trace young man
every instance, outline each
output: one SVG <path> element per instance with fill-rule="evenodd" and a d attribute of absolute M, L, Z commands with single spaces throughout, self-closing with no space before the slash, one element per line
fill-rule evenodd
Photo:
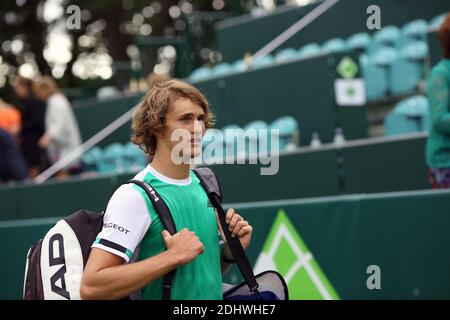
<path fill-rule="evenodd" d="M 156 189 L 168 206 L 173 216 L 178 232 L 172 236 L 165 230 L 145 192 L 135 185 L 129 184 L 121 186 L 113 195 L 108 204 L 105 214 L 104 226 L 93 246 L 81 283 L 81 299 L 118 299 L 126 297 L 140 288 L 142 299 L 161 299 L 163 290 L 162 276 L 177 267 L 171 293 L 171 299 L 222 299 L 222 274 L 230 266 L 226 261 L 233 260 L 227 245 L 221 251 L 219 243 L 217 216 L 196 176 L 190 169 L 190 164 L 185 162 L 179 164 L 173 159 L 177 156 L 187 157 L 174 151 L 180 141 L 172 141 L 175 132 L 181 129 L 190 136 L 190 151 L 189 158 L 195 158 L 201 151 L 201 139 L 205 130 L 213 125 L 213 115 L 204 96 L 195 87 L 177 80 L 158 82 L 147 94 L 135 112 L 133 119 L 133 142 L 139 145 L 150 156 L 151 162 L 144 170 L 136 175 L 135 179 L 147 182 Z M 244 249 L 249 246 L 253 228 L 240 216 L 230 208 L 227 213 L 227 221 L 233 235 L 239 237 Z M 140 245 L 138 262 L 127 263 Z"/>

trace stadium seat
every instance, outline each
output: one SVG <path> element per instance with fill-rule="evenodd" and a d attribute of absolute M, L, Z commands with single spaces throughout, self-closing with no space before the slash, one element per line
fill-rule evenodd
<path fill-rule="evenodd" d="M 296 119 L 291 116 L 283 116 L 273 121 L 270 125 L 270 129 L 279 130 L 279 151 L 290 150 L 295 149 L 299 145 L 300 139 L 298 123 Z M 273 151 L 272 145 L 270 149 L 272 153 Z"/>
<path fill-rule="evenodd" d="M 371 55 L 375 53 L 384 47 L 395 47 L 397 44 L 401 36 L 401 33 L 399 28 L 395 26 L 387 26 L 374 33 L 373 37 L 368 49 L 368 53 Z"/>
<path fill-rule="evenodd" d="M 401 30 L 402 34 L 412 39 L 417 40 L 425 40 L 428 29 L 428 25 L 426 21 L 422 19 L 418 19 L 410 22 L 404 25 Z"/>
<path fill-rule="evenodd" d="M 123 155 L 123 164 L 125 172 L 136 172 L 144 169 L 147 164 L 147 160 L 146 159 L 145 154 L 138 146 L 131 142 L 129 142 L 124 146 Z"/>
<path fill-rule="evenodd" d="M 435 31 L 435 30 L 439 29 L 440 26 L 443 22 L 448 13 L 444 13 L 437 16 L 430 20 L 429 25 L 429 30 Z"/>
<path fill-rule="evenodd" d="M 220 129 L 211 128 L 206 130 L 202 140 L 203 157 L 203 161 L 211 161 L 216 160 L 223 159 L 224 156 L 223 151 L 224 143 L 222 133 Z M 207 151 L 211 148 L 211 152 Z"/>
<path fill-rule="evenodd" d="M 375 64 L 369 56 L 364 54 L 360 56 L 360 62 L 362 74 L 365 82 L 365 87 L 366 95 L 368 100 L 372 100 L 381 98 L 385 96 L 387 92 L 388 87 L 387 78 L 387 69 L 379 66 Z"/>
<path fill-rule="evenodd" d="M 348 50 L 357 50 L 366 52 L 367 51 L 369 47 L 371 42 L 371 38 L 369 34 L 365 32 L 360 32 L 362 33 L 358 33 L 351 36 L 347 39 L 346 44 Z"/>
<path fill-rule="evenodd" d="M 124 148 L 122 144 L 118 143 L 113 143 L 105 148 L 103 152 L 102 156 L 98 164 L 98 169 L 99 173 L 122 173 L 126 170 L 123 165 L 123 158 Z"/>
<path fill-rule="evenodd" d="M 243 140 L 243 132 L 242 128 L 236 125 L 231 124 L 224 127 L 221 130 L 224 140 L 225 153 L 224 156 L 226 158 L 231 157 L 235 157 L 239 153 L 243 151 L 244 146 L 243 142 L 238 145 L 238 140 L 242 138 Z"/>
<path fill-rule="evenodd" d="M 418 96 L 409 97 L 399 102 L 388 115 L 385 120 L 385 135 L 388 136 L 425 131 L 429 130 L 430 122 L 428 101 L 426 97 L 418 95 Z"/>
<path fill-rule="evenodd" d="M 398 59 L 399 54 L 397 50 L 390 47 L 384 47 L 379 50 L 371 57 L 371 61 L 377 66 L 382 69 L 385 77 L 385 81 L 386 89 L 384 95 L 389 95 L 391 92 L 392 82 L 391 76 L 391 71 L 395 63 Z"/>
<path fill-rule="evenodd" d="M 399 28 L 396 26 L 390 25 L 392 26 L 388 26 L 384 27 L 378 31 L 374 33 L 373 40 L 377 43 L 381 43 L 382 45 L 389 46 L 394 46 L 399 38 L 401 33 Z"/>
<path fill-rule="evenodd" d="M 236 72 L 243 72 L 247 70 L 247 67 L 243 59 L 239 59 L 232 63 L 232 67 L 235 73 Z"/>
<path fill-rule="evenodd" d="M 397 50 L 390 47 L 384 47 L 380 49 L 377 52 L 371 56 L 372 61 L 376 64 L 381 67 L 390 67 L 395 62 L 398 57 L 398 53 L 399 54 Z"/>
<path fill-rule="evenodd" d="M 259 153 L 266 153 L 268 149 L 268 145 L 269 141 L 267 140 L 269 136 L 268 132 L 269 128 L 268 124 L 264 121 L 260 120 L 256 120 L 249 123 L 243 128 L 246 134 L 246 143 L 247 147 L 246 151 L 248 155 L 253 155 Z M 263 135 L 265 131 L 266 139 L 266 143 L 260 143 L 259 137 Z M 254 130 L 255 135 L 251 134 L 251 130 Z"/>
<path fill-rule="evenodd" d="M 205 67 L 201 67 L 193 71 L 189 77 L 189 80 L 194 82 L 197 81 L 201 81 L 206 80 L 212 77 L 212 70 L 209 68 Z"/>
<path fill-rule="evenodd" d="M 97 171 L 98 163 L 102 156 L 102 152 L 101 148 L 97 147 L 93 147 L 93 148 L 87 151 L 82 157 L 82 159 L 83 171 L 88 172 Z"/>
<path fill-rule="evenodd" d="M 426 41 L 426 37 L 428 29 L 428 25 L 426 21 L 421 19 L 419 19 L 410 22 L 404 25 L 401 29 L 400 36 L 397 40 L 395 47 L 399 50 L 401 50 L 408 45 L 413 42 L 420 41 Z"/>
<path fill-rule="evenodd" d="M 321 54 L 321 48 L 318 44 L 314 43 L 309 43 L 311 44 L 308 44 L 299 49 L 298 53 L 299 57 L 306 58 Z"/>
<path fill-rule="evenodd" d="M 391 75 L 391 90 L 392 94 L 397 95 L 412 92 L 416 90 L 420 81 L 423 77 L 424 71 L 424 62 L 428 52 L 428 47 L 426 43 L 421 41 L 415 41 L 403 48 L 390 69 Z"/>
<path fill-rule="evenodd" d="M 252 61 L 252 68 L 256 69 L 268 66 L 274 63 L 274 59 L 271 55 L 267 55 L 263 57 Z"/>
<path fill-rule="evenodd" d="M 230 64 L 226 63 L 222 63 L 215 66 L 212 71 L 212 75 L 215 76 L 225 76 L 234 73 L 233 67 Z"/>
<path fill-rule="evenodd" d="M 345 52 L 347 49 L 345 41 L 339 38 L 332 38 L 323 44 L 321 49 L 323 54 L 331 54 Z"/>
<path fill-rule="evenodd" d="M 276 54 L 275 58 L 275 62 L 279 63 L 292 60 L 297 58 L 299 56 L 297 51 L 295 49 L 291 48 L 286 48 L 281 50 Z"/>

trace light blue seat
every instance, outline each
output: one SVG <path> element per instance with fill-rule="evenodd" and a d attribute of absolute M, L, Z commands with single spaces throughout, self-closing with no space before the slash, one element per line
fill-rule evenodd
<path fill-rule="evenodd" d="M 203 157 L 203 161 L 209 161 L 222 160 L 224 156 L 224 138 L 220 129 L 211 128 L 206 130 L 202 140 Z"/>
<path fill-rule="evenodd" d="M 402 28 L 401 31 L 402 34 L 412 39 L 417 40 L 426 40 L 426 35 L 428 31 L 428 24 L 425 20 L 421 19 L 417 19 L 405 24 Z"/>
<path fill-rule="evenodd" d="M 147 164 L 147 160 L 144 152 L 136 145 L 131 142 L 125 144 L 123 152 L 123 164 L 125 172 L 137 172 L 144 169 Z"/>
<path fill-rule="evenodd" d="M 419 19 L 410 22 L 404 25 L 401 30 L 400 36 L 395 46 L 398 50 L 402 50 L 405 47 L 414 42 L 419 41 L 426 41 L 426 38 L 428 30 L 428 25 L 426 21 L 421 19 Z"/>
<path fill-rule="evenodd" d="M 257 69 L 271 65 L 274 63 L 274 59 L 271 55 L 267 55 L 265 56 L 264 56 L 255 60 L 253 60 L 252 64 L 252 68 Z"/>
<path fill-rule="evenodd" d="M 396 47 L 401 38 L 401 32 L 399 28 L 395 26 L 386 26 L 381 29 L 373 34 L 372 39 L 367 51 L 369 55 L 373 55 L 381 49 L 385 47 Z"/>
<path fill-rule="evenodd" d="M 327 54 L 332 54 L 345 52 L 347 49 L 345 42 L 345 41 L 339 38 L 332 38 L 323 44 L 321 49 L 322 53 Z"/>
<path fill-rule="evenodd" d="M 418 95 L 416 96 L 410 97 L 400 101 L 388 115 L 385 120 L 385 135 L 388 136 L 425 131 L 429 130 L 430 124 L 428 98 Z"/>
<path fill-rule="evenodd" d="M 102 157 L 102 149 L 96 146 L 86 152 L 82 157 L 83 171 L 91 172 L 92 171 L 97 171 L 98 162 L 99 162 Z"/>
<path fill-rule="evenodd" d="M 106 147 L 103 152 L 102 157 L 98 163 L 98 171 L 101 173 L 121 173 L 125 171 L 123 164 L 123 154 L 124 148 L 122 144 L 118 143 L 114 143 Z"/>
<path fill-rule="evenodd" d="M 384 47 L 375 52 L 371 57 L 372 62 L 381 67 L 390 67 L 395 62 L 398 57 L 399 53 L 396 49 L 389 47 Z"/>
<path fill-rule="evenodd" d="M 388 88 L 387 77 L 388 77 L 387 68 L 381 67 L 374 63 L 370 57 L 364 54 L 360 56 L 360 62 L 362 74 L 365 82 L 365 87 L 366 95 L 368 100 L 373 100 L 381 98 L 385 96 L 387 92 Z"/>
<path fill-rule="evenodd" d="M 211 69 L 206 67 L 202 67 L 193 71 L 189 77 L 189 80 L 194 82 L 199 81 L 207 80 L 207 79 L 211 78 L 213 74 Z"/>
<path fill-rule="evenodd" d="M 247 155 L 254 155 L 260 153 L 266 153 L 268 149 L 269 145 L 269 125 L 264 121 L 260 120 L 256 120 L 249 123 L 243 128 L 246 135 L 246 147 L 245 152 L 246 150 Z M 261 137 L 265 137 L 265 141 L 260 139 Z"/>
<path fill-rule="evenodd" d="M 428 52 L 428 47 L 426 43 L 421 41 L 417 41 L 411 43 L 402 49 L 391 69 L 391 91 L 394 95 L 399 94 L 403 94 L 415 91 L 417 88 L 420 81 L 424 76 L 424 62 Z"/>
<path fill-rule="evenodd" d="M 371 60 L 373 64 L 382 69 L 385 76 L 386 77 L 385 82 L 386 87 L 385 95 L 390 93 L 392 89 L 392 79 L 391 75 L 392 73 L 392 69 L 397 62 L 398 61 L 399 53 L 396 49 L 389 47 L 383 47 L 374 54 L 372 55 Z"/>
<path fill-rule="evenodd" d="M 357 33 L 349 37 L 346 42 L 346 45 L 349 50 L 356 50 L 367 51 L 369 47 L 371 42 L 371 38 L 369 34 L 365 32 L 360 32 L 362 33 Z"/>
<path fill-rule="evenodd" d="M 392 136 L 397 135 L 418 132 L 418 127 L 416 121 L 407 117 L 403 114 L 393 113 L 389 113 L 385 119 L 384 124 L 384 136 Z"/>
<path fill-rule="evenodd" d="M 316 43 L 310 43 L 300 48 L 298 52 L 299 57 L 306 58 L 307 58 L 321 54 L 321 46 Z"/>
<path fill-rule="evenodd" d="M 286 48 L 281 50 L 276 54 L 275 58 L 275 62 L 279 63 L 296 59 L 298 56 L 298 51 L 292 48 Z"/>
<path fill-rule="evenodd" d="M 225 146 L 224 154 L 225 158 L 237 157 L 235 156 L 244 150 L 245 144 L 244 133 L 242 128 L 236 125 L 232 124 L 224 127 L 220 130 L 224 139 L 224 148 Z"/>
<path fill-rule="evenodd" d="M 415 41 L 410 43 L 405 47 L 401 50 L 401 55 L 409 59 L 419 61 L 424 61 L 426 58 L 429 52 L 429 48 L 427 42 L 423 41 Z"/>
<path fill-rule="evenodd" d="M 239 59 L 232 63 L 232 67 L 233 71 L 237 73 L 239 72 L 243 72 L 247 70 L 247 67 L 243 59 Z"/>
<path fill-rule="evenodd" d="M 298 122 L 294 117 L 290 116 L 284 116 L 274 120 L 270 125 L 270 130 L 274 129 L 279 131 L 279 151 L 290 150 L 295 148 L 299 145 L 300 139 Z M 276 152 L 274 146 L 270 145 L 271 152 Z"/>
<path fill-rule="evenodd" d="M 439 29 L 439 28 L 444 21 L 445 19 L 448 14 L 448 12 L 446 13 L 441 14 L 437 16 L 436 16 L 430 20 L 429 25 L 429 29 L 431 30 L 435 30 Z"/>
<path fill-rule="evenodd" d="M 225 76 L 234 73 L 233 67 L 230 64 L 226 63 L 220 63 L 213 68 L 212 73 L 213 76 Z"/>
<path fill-rule="evenodd" d="M 396 26 L 390 25 L 392 26 L 387 26 L 374 33 L 373 38 L 373 40 L 377 43 L 381 43 L 382 45 L 389 46 L 394 46 L 399 38 L 401 34 L 401 33 L 400 29 Z"/>

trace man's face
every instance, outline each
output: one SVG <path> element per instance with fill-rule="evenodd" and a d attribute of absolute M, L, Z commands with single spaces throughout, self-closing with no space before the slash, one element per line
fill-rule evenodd
<path fill-rule="evenodd" d="M 46 88 L 42 87 L 38 87 L 34 86 L 33 88 L 33 92 L 36 98 L 40 100 L 45 102 L 48 98 L 50 95 L 49 91 Z"/>
<path fill-rule="evenodd" d="M 165 130 L 163 136 L 158 139 L 158 144 L 163 143 L 172 151 L 172 156 L 179 156 L 185 159 L 195 158 L 201 154 L 202 148 L 202 139 L 205 129 L 205 114 L 202 108 L 187 98 L 180 98 L 173 103 L 166 116 Z"/>
<path fill-rule="evenodd" d="M 25 98 L 29 95 L 29 91 L 27 87 L 21 84 L 17 84 L 14 88 L 15 94 L 20 98 Z"/>

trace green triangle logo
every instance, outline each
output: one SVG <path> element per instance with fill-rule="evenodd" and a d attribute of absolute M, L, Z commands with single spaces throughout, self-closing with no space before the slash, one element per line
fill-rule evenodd
<path fill-rule="evenodd" d="M 344 57 L 340 62 L 337 67 L 337 72 L 342 78 L 349 79 L 354 78 L 358 72 L 359 69 L 357 64 L 349 57 Z"/>
<path fill-rule="evenodd" d="M 255 273 L 259 273 L 266 270 L 275 270 L 281 274 L 289 287 L 289 299 L 308 300 L 339 300 L 340 298 L 325 275 L 295 228 L 283 210 L 280 209 L 262 251 L 258 257 L 254 269 Z"/>

